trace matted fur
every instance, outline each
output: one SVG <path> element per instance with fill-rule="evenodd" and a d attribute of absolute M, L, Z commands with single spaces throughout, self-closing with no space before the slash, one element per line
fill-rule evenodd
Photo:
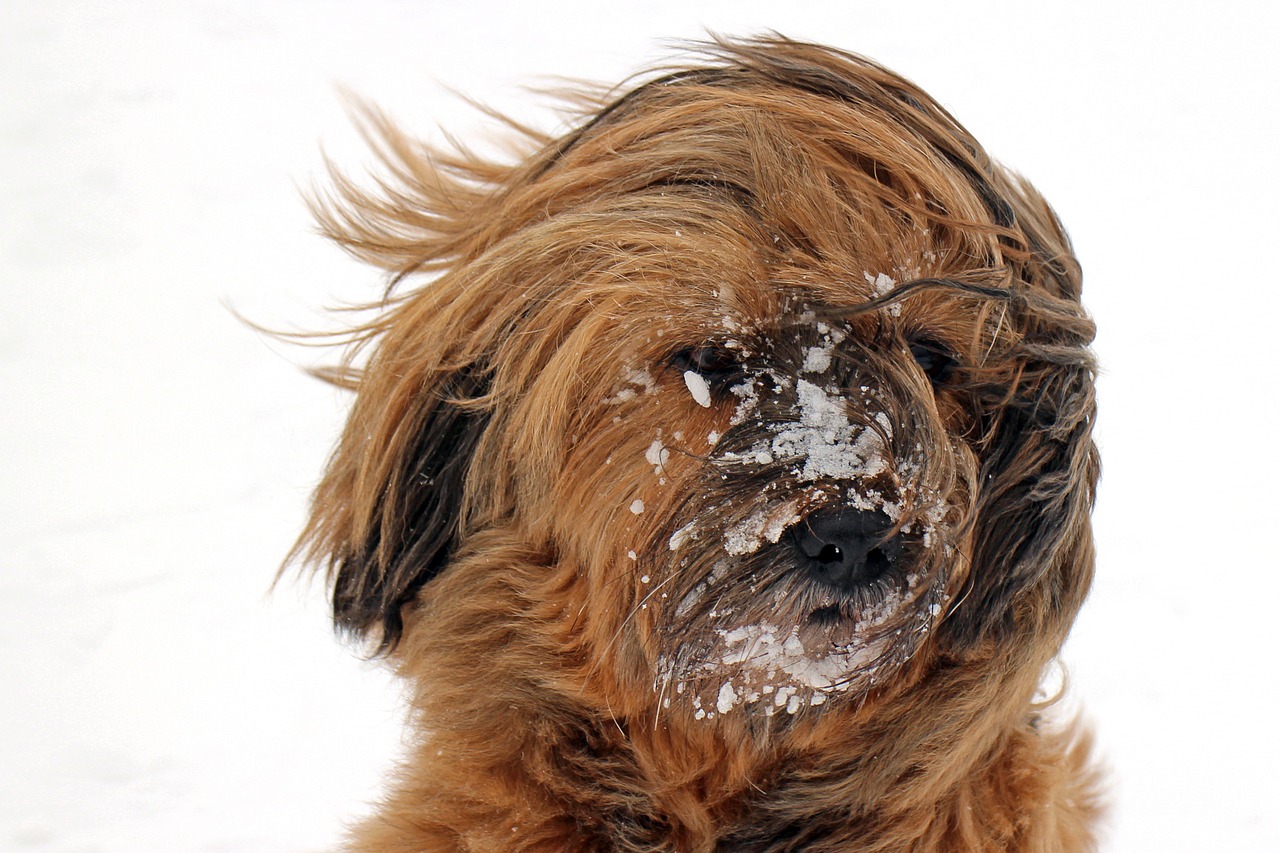
<path fill-rule="evenodd" d="M 689 65 L 663 69 L 589 108 L 561 139 L 526 132 L 529 152 L 512 166 L 425 148 L 368 110 L 366 126 L 389 174 L 373 193 L 336 177 L 337 195 L 316 207 L 328 235 L 393 278 L 377 318 L 351 331 L 347 361 L 328 376 L 357 390 L 349 422 L 320 485 L 298 553 L 329 572 L 336 624 L 388 656 L 411 689 L 413 743 L 378 812 L 353 834 L 354 851 L 1088 851 L 1098 807 L 1085 736 L 1045 724 L 1034 695 L 1089 588 L 1094 564 L 1089 518 L 1098 468 L 1093 442 L 1093 325 L 1080 306 L 1080 272 L 1060 223 L 1031 185 L 991 161 L 973 138 L 923 91 L 870 61 L 839 51 L 773 37 L 702 45 Z M 828 584 L 814 558 L 800 543 L 807 530 L 855 516 L 876 521 L 876 570 Z"/>

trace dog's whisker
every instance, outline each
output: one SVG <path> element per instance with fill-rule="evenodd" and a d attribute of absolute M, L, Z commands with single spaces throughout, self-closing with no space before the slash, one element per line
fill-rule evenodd
<path fill-rule="evenodd" d="M 985 367 L 1003 328 L 1008 310 L 1008 303 L 1001 304 L 1001 313 L 994 331 L 991 337 L 991 341 L 979 364 L 980 367 Z"/>
<path fill-rule="evenodd" d="M 613 710 L 612 706 L 607 694 L 605 695 L 605 703 L 608 716 L 621 736 L 625 739 L 627 738 L 627 733 L 626 733 Z"/>
<path fill-rule="evenodd" d="M 952 603 L 947 607 L 942 615 L 943 619 L 960 610 L 963 604 L 966 602 L 974 588 L 974 580 L 972 577 L 972 569 L 968 559 L 962 556 L 961 559 L 965 564 L 965 580 L 960 592 Z"/>
<path fill-rule="evenodd" d="M 674 580 L 675 576 L 671 575 L 656 584 L 628 613 L 610 639 L 605 645 L 597 659 L 597 663 L 588 670 L 588 677 L 595 674 L 597 668 L 608 656 L 617 642 L 636 614 L 647 605 L 651 598 L 656 594 L 668 583 Z"/>
<path fill-rule="evenodd" d="M 657 731 L 665 705 L 666 693 L 670 686 L 673 678 L 673 673 L 668 670 L 660 679 L 661 686 L 659 691 L 658 700 L 654 707 L 653 727 L 652 731 Z"/>

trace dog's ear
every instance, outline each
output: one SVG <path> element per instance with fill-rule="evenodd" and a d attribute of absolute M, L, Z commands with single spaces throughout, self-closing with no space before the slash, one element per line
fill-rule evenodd
<path fill-rule="evenodd" d="M 445 568 L 458 546 L 464 528 L 473 458 L 491 418 L 488 397 L 492 377 L 485 356 L 504 327 L 481 297 L 495 290 L 471 286 L 466 264 L 500 236 L 511 219 L 500 214 L 504 193 L 521 177 L 523 166 L 499 166 L 462 151 L 435 150 L 404 134 L 374 106 L 350 100 L 354 122 L 386 170 L 371 189 L 364 189 L 331 166 L 331 187 L 308 199 L 322 232 L 352 255 L 387 272 L 390 284 L 384 300 L 368 306 L 374 318 L 332 338 L 349 346 L 339 367 L 314 371 L 322 378 L 358 393 L 344 431 L 314 495 L 308 524 L 290 556 L 324 569 L 330 582 L 335 626 L 384 654 L 396 647 L 419 592 Z M 542 139 L 529 131 L 528 145 L 535 148 Z M 367 354 L 369 363 L 362 369 L 352 366 Z"/>
<path fill-rule="evenodd" d="M 970 589 L 961 605 L 964 617 L 950 622 L 963 646 L 992 634 L 1022 633 L 1018 626 L 1026 617 L 1054 620 L 1063 630 L 1080 607 L 1093 579 L 1092 537 L 1088 517 L 1094 499 L 1099 467 L 1097 450 L 1090 437 L 1094 410 L 1092 366 L 1056 367 L 1041 372 L 1036 390 L 1026 389 L 1002 411 L 980 474 L 981 493 L 977 509 Z M 1036 590 L 1045 599 L 1027 607 L 1020 606 L 1021 598 Z M 1051 626 L 1036 626 L 1036 630 L 1052 630 Z"/>
<path fill-rule="evenodd" d="M 967 587 L 948 626 L 958 647 L 970 646 L 995 632 L 1000 636 L 1032 630 L 1043 633 L 1065 632 L 1088 592 L 1093 576 L 1093 542 L 1089 517 L 1095 497 L 1100 463 L 1091 435 L 1096 413 L 1095 388 L 1096 362 L 1090 347 L 1096 328 L 1080 305 L 1081 274 L 1061 225 L 1043 200 L 1024 184 L 1021 192 L 1011 194 L 1027 254 L 1014 265 L 1022 282 L 1009 305 L 1008 323 L 1017 331 L 1017 341 L 1001 362 L 1015 366 L 1013 373 L 992 384 L 978 407 L 984 414 L 986 436 L 982 444 L 973 559 Z M 1054 624 L 1025 624 L 1030 619 Z"/>
<path fill-rule="evenodd" d="M 381 654 L 393 650 L 403 634 L 406 616 L 422 588 L 445 568 L 457 547 L 464 513 L 468 474 L 476 448 L 490 417 L 482 402 L 488 387 L 487 371 L 474 365 L 415 379 L 381 369 L 365 373 L 375 380 L 390 375 L 396 377 L 394 387 L 361 387 L 344 435 L 314 496 L 311 518 L 298 548 L 310 561 L 326 565 L 331 586 L 334 625 L 345 633 L 365 639 Z"/>

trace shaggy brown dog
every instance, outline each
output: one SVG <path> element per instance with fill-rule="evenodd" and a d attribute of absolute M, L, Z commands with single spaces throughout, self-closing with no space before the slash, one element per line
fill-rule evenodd
<path fill-rule="evenodd" d="M 355 834 L 352 849 L 367 851 L 1054 851 L 1090 849 L 1097 803 L 1082 737 L 1043 722 L 1036 690 L 1090 586 L 1093 558 L 1089 517 L 1098 466 L 1090 434 L 1094 413 L 1092 324 L 1080 307 L 1080 270 L 1055 215 L 1028 183 L 993 163 L 973 138 L 920 89 L 867 60 L 823 47 L 772 38 L 705 45 L 690 66 L 665 70 L 593 109 L 562 139 L 531 135 L 535 150 L 510 167 L 424 148 L 369 111 L 367 127 L 391 174 L 372 194 L 338 177 L 337 199 L 318 205 L 328 234 L 394 277 L 378 316 L 352 333 L 348 360 L 329 377 L 359 391 L 348 425 L 317 492 L 300 553 L 329 570 L 336 623 L 389 656 L 411 689 L 413 745 L 382 807 Z"/>

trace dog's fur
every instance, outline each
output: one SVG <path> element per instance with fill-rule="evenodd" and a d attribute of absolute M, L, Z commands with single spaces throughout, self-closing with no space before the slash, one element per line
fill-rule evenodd
<path fill-rule="evenodd" d="M 393 276 L 379 315 L 351 332 L 347 360 L 327 376 L 358 391 L 348 424 L 318 490 L 298 553 L 329 571 L 336 624 L 388 656 L 411 689 L 413 744 L 384 804 L 353 836 L 356 851 L 1071 851 L 1091 849 L 1098 802 L 1084 735 L 1046 720 L 1036 692 L 1089 588 L 1094 564 L 1089 517 L 1095 489 L 1093 325 L 1080 306 L 1080 271 L 1056 216 L 1028 183 L 992 162 L 973 138 L 923 91 L 874 63 L 836 50 L 772 37 L 704 44 L 689 65 L 663 70 L 586 110 L 576 129 L 557 139 L 524 131 L 532 150 L 510 167 L 423 147 L 368 109 L 365 124 L 390 173 L 372 193 L 337 177 L 337 193 L 316 206 L 328 235 Z M 870 550 L 851 576 L 823 575 L 853 552 L 849 542 Z"/>

